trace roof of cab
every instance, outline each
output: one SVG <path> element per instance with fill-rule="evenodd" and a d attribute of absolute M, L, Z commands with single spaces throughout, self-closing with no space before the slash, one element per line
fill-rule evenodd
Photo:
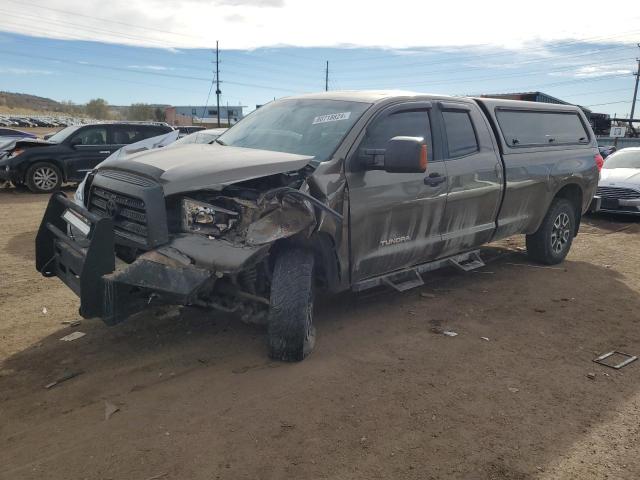
<path fill-rule="evenodd" d="M 465 97 L 456 97 L 400 90 L 344 90 L 342 91 L 332 91 L 304 94 L 287 97 L 289 99 L 317 99 L 336 100 L 375 103 L 392 98 L 410 98 L 419 97 L 423 98 L 427 97 L 441 99 L 451 99 L 470 100 Z"/>

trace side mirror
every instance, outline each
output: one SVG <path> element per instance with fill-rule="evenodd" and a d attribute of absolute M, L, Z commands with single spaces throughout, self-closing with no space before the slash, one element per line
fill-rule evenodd
<path fill-rule="evenodd" d="M 79 145 L 82 145 L 82 140 L 79 138 L 77 137 L 73 139 L 69 142 L 70 147 L 74 148 Z"/>
<path fill-rule="evenodd" d="M 427 147 L 422 137 L 414 137 L 398 136 L 392 138 L 387 142 L 384 156 L 384 170 L 391 173 L 425 173 L 427 166 Z"/>

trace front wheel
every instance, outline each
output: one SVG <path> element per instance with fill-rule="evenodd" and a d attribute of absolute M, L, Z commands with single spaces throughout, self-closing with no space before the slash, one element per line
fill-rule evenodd
<path fill-rule="evenodd" d="M 571 202 L 566 199 L 560 198 L 556 198 L 552 203 L 542 223 L 539 228 L 534 234 L 526 236 L 527 253 L 530 258 L 538 262 L 549 265 L 557 264 L 563 261 L 569 252 L 575 232 L 575 209 Z"/>
<path fill-rule="evenodd" d="M 269 354 L 271 358 L 284 361 L 300 361 L 310 354 L 315 344 L 315 329 L 313 325 L 314 287 L 314 256 L 312 252 L 298 248 L 293 248 L 289 250 L 282 250 L 276 258 L 272 277 L 268 326 Z"/>
<path fill-rule="evenodd" d="M 46 162 L 41 162 L 33 165 L 28 169 L 25 180 L 27 185 L 32 192 L 39 193 L 51 193 L 57 191 L 60 187 L 62 183 L 62 175 L 60 169 L 54 164 Z"/>

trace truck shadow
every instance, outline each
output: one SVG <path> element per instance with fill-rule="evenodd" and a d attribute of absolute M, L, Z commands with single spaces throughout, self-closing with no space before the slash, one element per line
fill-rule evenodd
<path fill-rule="evenodd" d="M 601 213 L 585 215 L 582 219 L 581 231 L 589 233 L 595 233 L 604 230 L 608 233 L 613 233 L 622 232 L 630 234 L 635 234 L 640 233 L 640 215 L 636 216 L 616 214 Z"/>
<path fill-rule="evenodd" d="M 261 415 L 284 419 L 297 426 L 286 438 L 276 437 L 258 447 L 261 454 L 275 458 L 283 451 L 304 453 L 312 436 L 317 450 L 315 462 L 339 469 L 357 464 L 374 472 L 370 459 L 365 463 L 361 444 L 335 457 L 330 446 L 347 438 L 377 439 L 366 455 L 386 455 L 385 465 L 375 464 L 376 471 L 401 476 L 397 469 L 410 464 L 419 470 L 444 473 L 454 471 L 466 478 L 537 478 L 541 465 L 551 474 L 559 461 L 575 454 L 602 427 L 615 421 L 614 412 L 639 391 L 639 367 L 633 364 L 620 372 L 591 363 L 595 355 L 615 349 L 632 351 L 640 342 L 640 296 L 618 272 L 585 262 L 568 261 L 558 267 L 539 268 L 514 249 L 492 246 L 483 249 L 486 267 L 466 274 L 449 268 L 425 276 L 425 286 L 403 293 L 384 290 L 342 295 L 317 303 L 317 351 L 302 364 L 283 364 L 267 361 L 263 328 L 241 324 L 231 318 L 189 308 L 180 311 L 157 308 L 110 329 L 97 320 L 84 321 L 77 328 L 87 335 L 69 344 L 58 339 L 75 329 L 65 328 L 7 359 L 2 365 L 0 408 L 19 423 L 62 420 L 65 414 L 115 395 L 134 404 L 136 391 L 170 389 L 173 403 L 181 406 L 169 414 L 178 419 L 204 415 L 188 402 L 187 381 L 205 385 L 216 377 L 234 376 L 234 388 L 249 388 L 251 382 L 261 383 Z M 39 408 L 54 391 L 42 387 L 62 375 L 66 370 L 84 373 L 55 388 L 65 403 L 63 411 Z M 309 420 L 308 409 L 278 402 L 279 393 L 297 381 L 297 400 L 319 410 L 320 421 Z M 230 452 L 253 427 L 246 425 L 227 432 L 224 448 Z M 255 456 L 245 459 L 244 470 L 257 478 L 262 468 Z M 635 463 L 633 449 L 619 452 L 618 460 L 630 466 Z M 119 430 L 123 450 L 137 432 Z M 313 466 L 301 464 L 293 472 L 313 472 Z M 235 413 L 242 418 L 252 419 L 249 410 Z M 233 408 L 221 399 L 214 408 Z M 206 452 L 206 445 L 194 446 L 194 453 Z M 444 329 L 458 333 L 457 337 L 443 336 Z M 357 406 L 347 414 L 343 402 Z M 389 448 L 398 452 L 396 457 L 388 457 Z M 20 448 L 16 442 L 9 444 L 9 450 Z M 268 386 L 259 377 L 269 377 Z M 595 380 L 586 377 L 595 371 Z"/>

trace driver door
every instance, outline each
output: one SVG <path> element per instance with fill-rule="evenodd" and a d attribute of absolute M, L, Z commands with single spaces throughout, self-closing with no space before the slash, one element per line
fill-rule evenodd
<path fill-rule="evenodd" d="M 390 107 L 378 114 L 365 129 L 349 162 L 347 180 L 349 188 L 352 282 L 358 281 L 402 269 L 437 258 L 443 245 L 441 226 L 447 195 L 446 169 L 443 161 L 440 142 L 433 142 L 440 137 L 438 125 L 432 122 L 432 110 L 430 102 L 411 102 Z M 382 155 L 387 142 L 395 136 L 423 137 L 427 146 L 428 164 L 426 173 L 389 173 L 383 170 L 363 170 L 361 158 L 365 150 L 378 149 Z"/>
<path fill-rule="evenodd" d="M 79 181 L 83 179 L 85 175 L 101 162 L 107 158 L 113 150 L 111 145 L 110 132 L 107 125 L 96 125 L 81 129 L 79 132 L 75 133 L 69 141 L 70 149 L 66 162 L 67 174 L 67 179 L 72 180 Z"/>

